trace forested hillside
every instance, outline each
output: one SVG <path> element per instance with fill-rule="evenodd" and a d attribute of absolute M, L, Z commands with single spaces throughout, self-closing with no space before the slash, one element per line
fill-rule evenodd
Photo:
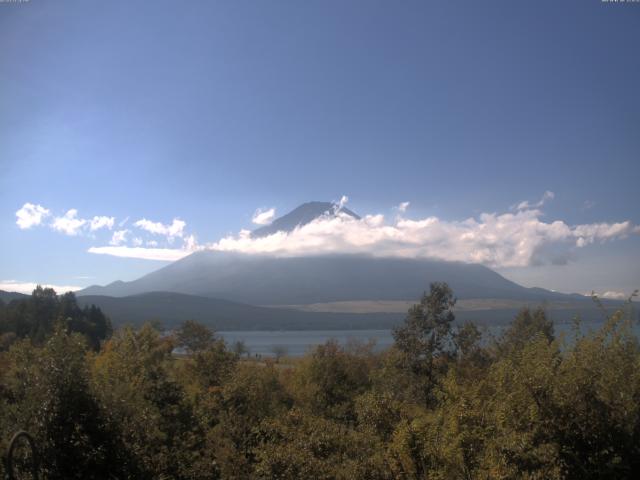
<path fill-rule="evenodd" d="M 599 330 L 583 336 L 578 324 L 571 338 L 556 338 L 553 325 L 543 310 L 522 310 L 499 338 L 485 339 L 472 323 L 453 326 L 455 298 L 446 284 L 435 284 L 408 313 L 405 322 L 394 331 L 395 346 L 383 353 L 374 353 L 370 344 L 327 342 L 300 359 L 258 361 L 240 356 L 242 348 L 231 349 L 203 325 L 188 321 L 172 336 L 163 336 L 149 324 L 138 329 L 121 328 L 91 348 L 96 338 L 66 319 L 71 297 L 55 297 L 45 290 L 36 292 L 21 316 L 14 307 L 3 307 L 3 330 L 10 324 L 16 338 L 4 342 L 0 354 L 0 445 L 3 451 L 14 431 L 25 429 L 35 437 L 44 478 L 301 479 L 483 479 L 632 479 L 640 468 L 640 346 L 632 332 L 631 303 L 606 318 Z M 51 326 L 39 318 L 45 312 L 58 312 Z M 173 352 L 178 345 L 188 352 L 177 357 Z M 91 318 L 89 309 L 78 318 Z"/>

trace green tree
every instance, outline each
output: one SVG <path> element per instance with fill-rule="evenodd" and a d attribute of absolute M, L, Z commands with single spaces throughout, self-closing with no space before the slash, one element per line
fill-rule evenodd
<path fill-rule="evenodd" d="M 450 287 L 445 283 L 431 283 L 430 292 L 424 294 L 419 304 L 415 305 L 410 309 L 403 325 L 395 328 L 393 332 L 395 347 L 401 354 L 395 357 L 398 368 L 409 372 L 419 384 L 418 388 L 424 402 L 432 401 L 432 390 L 440 373 L 450 357 L 455 351 L 455 345 L 452 328 L 452 324 L 455 319 L 453 310 L 456 300 Z"/>
<path fill-rule="evenodd" d="M 281 382 L 277 371 L 273 365 L 264 367 L 250 364 L 239 363 L 228 380 L 216 393 L 216 400 L 214 408 L 216 412 L 215 426 L 208 432 L 207 445 L 213 451 L 223 479 L 239 479 L 252 478 L 256 461 L 255 450 L 258 440 L 256 435 L 258 427 L 263 420 L 281 414 L 290 407 L 291 401 Z"/>
<path fill-rule="evenodd" d="M 108 422 L 119 429 L 123 449 L 131 453 L 134 466 L 138 471 L 133 478 L 173 478 L 177 479 L 210 478 L 216 473 L 211 458 L 207 457 L 201 449 L 204 433 L 174 369 L 175 360 L 172 355 L 174 344 L 170 337 L 164 338 L 151 326 L 146 324 L 137 331 L 128 327 L 117 331 L 96 357 L 92 366 L 93 388 L 104 411 L 108 413 Z"/>
<path fill-rule="evenodd" d="M 368 352 L 358 354 L 348 352 L 334 340 L 329 340 L 324 344 L 318 346 L 296 366 L 291 379 L 291 390 L 298 403 L 314 414 L 336 420 L 352 423 L 356 420 L 355 405 L 356 397 L 366 391 L 370 384 L 369 376 L 371 365 Z"/>
<path fill-rule="evenodd" d="M 540 336 L 550 343 L 555 339 L 553 323 L 547 316 L 546 311 L 541 306 L 532 311 L 528 306 L 522 309 L 497 341 L 496 348 L 499 355 L 504 356 L 519 350 L 537 337 Z"/>
<path fill-rule="evenodd" d="M 4 395 L 7 400 L 5 406 L 12 421 L 6 424 L 2 437 L 23 428 L 34 435 L 38 449 L 38 455 L 44 477 L 49 479 L 100 478 L 111 476 L 121 476 L 120 466 L 126 463 L 126 452 L 121 450 L 115 434 L 109 429 L 99 405 L 90 388 L 87 361 L 87 346 L 83 337 L 78 334 L 67 334 L 62 324 L 58 324 L 50 338 L 41 349 L 27 341 L 16 343 L 8 353 L 9 363 L 8 370 L 3 377 Z"/>
<path fill-rule="evenodd" d="M 186 320 L 176 332 L 176 338 L 177 346 L 185 348 L 190 353 L 205 350 L 211 346 L 215 339 L 215 335 L 209 328 L 202 324 L 193 320 Z"/>

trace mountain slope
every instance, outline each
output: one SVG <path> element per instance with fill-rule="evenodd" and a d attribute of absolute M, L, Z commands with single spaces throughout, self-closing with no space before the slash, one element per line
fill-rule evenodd
<path fill-rule="evenodd" d="M 420 259 L 383 258 L 355 255 L 341 255 L 283 258 L 210 251 L 198 252 L 132 282 L 116 282 L 105 287 L 90 287 L 77 293 L 83 295 L 127 296 L 154 291 L 166 291 L 223 299 L 256 305 L 302 304 L 362 300 L 416 300 L 434 281 L 447 281 L 459 298 L 486 298 L 532 300 L 580 300 L 580 296 L 570 296 L 539 289 L 528 289 L 508 280 L 484 266 L 469 264 Z"/>
<path fill-rule="evenodd" d="M 20 300 L 28 298 L 28 295 L 16 292 L 12 292 L 0 290 L 0 300 L 4 302 L 4 303 L 8 303 L 13 300 Z"/>
<path fill-rule="evenodd" d="M 280 231 L 289 232 L 295 229 L 296 227 L 305 225 L 318 218 L 324 215 L 334 216 L 337 211 L 357 219 L 361 218 L 349 209 L 330 202 L 315 202 L 308 202 L 301 205 L 287 214 L 276 219 L 269 225 L 255 229 L 250 236 L 255 237 L 264 237 Z"/>

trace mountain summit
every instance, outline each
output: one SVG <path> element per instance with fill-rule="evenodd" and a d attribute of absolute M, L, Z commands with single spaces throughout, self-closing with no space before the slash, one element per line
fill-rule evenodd
<path fill-rule="evenodd" d="M 274 220 L 271 224 L 255 229 L 251 235 L 255 238 L 265 237 L 280 231 L 289 232 L 293 230 L 297 227 L 305 225 L 322 216 L 335 216 L 339 212 L 350 216 L 356 219 L 361 219 L 358 215 L 344 206 L 342 207 L 338 204 L 330 202 L 322 202 L 315 201 L 304 203 L 290 212 Z"/>

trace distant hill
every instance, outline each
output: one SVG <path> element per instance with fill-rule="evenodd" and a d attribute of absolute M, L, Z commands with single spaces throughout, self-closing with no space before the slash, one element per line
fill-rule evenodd
<path fill-rule="evenodd" d="M 287 308 L 261 307 L 224 300 L 170 292 L 151 292 L 127 297 L 89 296 L 78 297 L 78 304 L 82 307 L 93 304 L 99 307 L 111 320 L 115 328 L 126 324 L 138 326 L 147 321 L 159 321 L 165 328 L 172 329 L 188 319 L 196 320 L 218 331 L 229 330 L 330 330 L 389 329 L 401 323 L 406 315 L 406 310 L 412 302 L 387 302 L 382 310 L 373 309 L 369 302 L 351 303 L 351 312 L 345 312 L 343 306 L 328 304 L 307 307 L 293 306 Z M 457 322 L 473 321 L 481 325 L 498 325 L 510 322 L 523 305 L 537 306 L 540 302 L 501 301 L 488 299 L 483 301 L 460 301 L 455 310 Z M 602 321 L 602 313 L 591 302 L 556 302 L 545 304 L 552 319 L 557 322 L 568 322 L 577 314 L 585 321 Z M 0 298 L 4 301 L 27 299 L 27 295 L 0 291 Z M 619 306 L 620 302 L 607 301 L 608 309 Z"/>
<path fill-rule="evenodd" d="M 401 323 L 406 315 L 406 311 L 398 311 L 391 313 L 348 313 L 299 311 L 291 309 L 260 307 L 222 300 L 168 292 L 154 292 L 126 297 L 84 296 L 77 299 L 81 306 L 95 304 L 108 316 L 116 327 L 127 324 L 136 326 L 151 320 L 160 321 L 165 328 L 174 328 L 187 319 L 196 320 L 218 331 L 231 330 L 334 330 L 389 329 Z M 473 321 L 480 325 L 497 325 L 509 323 L 522 307 L 507 304 L 503 306 L 497 305 L 495 309 L 488 310 L 481 305 L 475 307 L 463 306 L 455 311 L 457 322 Z M 591 303 L 580 302 L 569 305 L 565 304 L 550 304 L 548 310 L 550 317 L 557 322 L 568 322 L 577 314 L 585 321 L 602 321 L 602 313 Z"/>
<path fill-rule="evenodd" d="M 13 300 L 18 300 L 23 299 L 28 297 L 28 295 L 16 292 L 9 292 L 0 290 L 0 300 L 4 302 L 4 303 L 8 303 Z"/>
<path fill-rule="evenodd" d="M 218 330 L 280 330 L 353 329 L 390 328 L 404 318 L 404 314 L 392 313 L 380 313 L 367 315 L 346 313 L 326 313 L 304 312 L 294 310 L 260 307 L 222 300 L 168 292 L 153 292 L 127 297 L 85 296 L 77 298 L 81 306 L 95 304 L 108 316 L 116 327 L 124 324 L 139 325 L 146 321 L 159 320 L 165 328 L 173 328 L 188 319 L 196 320 Z"/>

